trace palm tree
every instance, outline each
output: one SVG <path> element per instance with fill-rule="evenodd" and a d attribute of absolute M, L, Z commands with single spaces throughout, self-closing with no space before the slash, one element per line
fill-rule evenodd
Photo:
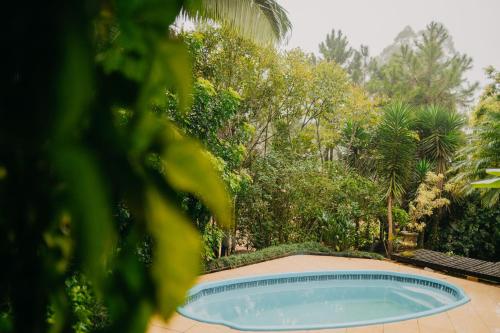
<path fill-rule="evenodd" d="M 414 181 L 417 187 L 424 181 L 428 173 L 433 167 L 432 163 L 428 160 L 428 159 L 425 158 L 418 160 L 415 166 L 414 175 Z"/>
<path fill-rule="evenodd" d="M 434 162 L 437 174 L 445 174 L 451 164 L 452 158 L 463 141 L 464 136 L 461 129 L 464 124 L 464 118 L 456 112 L 448 110 L 436 105 L 432 105 L 421 108 L 417 115 L 416 127 L 421 139 L 419 146 L 421 153 L 424 157 Z"/>
<path fill-rule="evenodd" d="M 421 108 L 417 114 L 416 128 L 419 133 L 420 139 L 419 147 L 421 155 L 431 160 L 435 165 L 435 173 L 445 175 L 451 165 L 452 159 L 462 142 L 464 142 L 464 134 L 461 130 L 464 124 L 464 118 L 455 111 L 449 110 L 437 105 L 432 105 Z M 431 246 L 436 246 L 439 238 L 439 221 L 444 209 L 440 208 L 437 215 L 434 216 L 430 227 L 429 241 Z M 444 180 L 437 184 L 439 189 L 443 190 Z"/>
<path fill-rule="evenodd" d="M 274 0 L 202 0 L 200 8 L 185 7 L 182 14 L 187 17 L 196 21 L 202 21 L 211 20 L 222 23 L 228 24 L 244 36 L 257 41 L 264 42 L 278 42 L 284 40 L 293 27 L 287 15 L 287 11 Z"/>
<path fill-rule="evenodd" d="M 379 157 L 378 163 L 380 175 L 386 182 L 387 186 L 386 196 L 387 200 L 388 241 L 388 255 L 391 256 L 393 249 L 392 243 L 393 239 L 393 224 L 392 209 L 395 201 L 399 201 L 405 192 L 405 186 L 412 173 L 412 164 L 414 161 L 416 134 L 410 129 L 413 124 L 413 120 L 410 107 L 400 102 L 396 102 L 387 106 L 384 110 L 383 117 L 378 129 L 378 144 L 377 148 Z"/>

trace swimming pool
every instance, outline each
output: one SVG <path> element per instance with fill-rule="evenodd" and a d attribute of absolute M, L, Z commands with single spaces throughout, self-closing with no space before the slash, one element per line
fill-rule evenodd
<path fill-rule="evenodd" d="M 416 275 L 385 271 L 324 271 L 280 274 L 252 277 L 199 284 L 189 291 L 186 304 L 178 309 L 179 313 L 189 318 L 208 323 L 220 324 L 240 330 L 267 331 L 317 329 L 347 327 L 384 323 L 416 318 L 448 310 L 468 302 L 469 298 L 460 288 L 444 281 Z"/>

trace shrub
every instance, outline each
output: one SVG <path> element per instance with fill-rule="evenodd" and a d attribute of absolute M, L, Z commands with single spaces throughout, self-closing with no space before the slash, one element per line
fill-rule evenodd
<path fill-rule="evenodd" d="M 343 257 L 348 257 L 374 259 L 384 259 L 381 255 L 374 253 L 359 251 L 352 251 L 338 252 L 318 242 L 304 242 L 306 243 L 284 244 L 276 246 L 272 246 L 264 249 L 249 253 L 239 254 L 219 258 L 205 263 L 204 269 L 205 273 L 213 272 L 253 264 L 286 256 L 301 254 L 315 254 L 336 256 Z"/>
<path fill-rule="evenodd" d="M 73 328 L 75 332 L 80 333 L 93 332 L 106 326 L 109 321 L 107 310 L 97 299 L 92 289 L 90 282 L 82 274 L 75 274 L 66 280 L 66 289 L 75 321 Z"/>
<path fill-rule="evenodd" d="M 500 256 L 500 206 L 490 208 L 481 206 L 480 197 L 477 193 L 473 198 L 469 198 L 469 202 L 462 206 L 456 205 L 452 208 L 453 214 L 447 219 L 446 224 L 442 225 L 440 231 L 440 242 L 436 250 L 443 252 L 453 252 L 454 254 L 486 260 L 493 261 L 497 261 Z"/>
<path fill-rule="evenodd" d="M 338 250 L 368 248 L 378 235 L 378 216 L 383 208 L 381 200 L 382 196 L 380 186 L 372 180 L 362 176 L 339 163 L 327 162 L 323 165 L 312 159 L 293 160 L 288 156 L 273 152 L 255 161 L 252 169 L 253 183 L 242 193 L 238 196 L 236 213 L 238 234 L 242 242 L 254 248 L 259 249 L 279 244 L 313 241 L 324 242 Z"/>

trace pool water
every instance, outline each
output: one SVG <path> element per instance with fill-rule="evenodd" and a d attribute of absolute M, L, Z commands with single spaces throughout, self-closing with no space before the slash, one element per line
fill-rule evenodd
<path fill-rule="evenodd" d="M 241 330 L 280 330 L 311 329 L 356 326 L 408 319 L 443 311 L 467 302 L 468 298 L 460 289 L 443 281 L 412 275 L 391 272 L 369 271 L 337 272 L 333 271 L 284 274 L 225 281 L 197 286 L 190 293 L 187 304 L 180 308 L 179 312 L 188 317 L 201 321 L 221 324 Z"/>

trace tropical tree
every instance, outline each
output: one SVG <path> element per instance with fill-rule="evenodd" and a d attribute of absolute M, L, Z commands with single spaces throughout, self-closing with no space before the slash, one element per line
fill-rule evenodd
<path fill-rule="evenodd" d="M 440 106 L 434 105 L 429 105 L 421 108 L 416 115 L 417 118 L 415 126 L 420 138 L 418 147 L 420 156 L 431 161 L 435 168 L 435 174 L 445 176 L 451 164 L 452 160 L 459 147 L 464 141 L 464 135 L 461 130 L 464 124 L 464 120 L 462 116 L 455 111 L 446 109 Z M 439 221 L 442 216 L 443 209 L 439 207 L 438 214 L 433 215 L 429 238 L 430 244 L 433 246 L 437 245 L 439 229 Z M 438 184 L 439 190 L 443 190 L 445 177 Z"/>
<path fill-rule="evenodd" d="M 326 147 L 332 151 L 324 153 L 328 157 L 333 160 L 333 150 L 337 150 L 337 155 L 350 166 L 356 169 L 363 175 L 369 175 L 374 173 L 375 169 L 375 160 L 373 152 L 376 143 L 374 139 L 377 126 L 380 122 L 381 110 L 378 104 L 379 102 L 377 98 L 372 98 L 359 86 L 353 85 L 349 90 L 346 98 L 340 113 L 343 116 L 339 119 L 338 138 L 335 142 L 335 146 Z M 331 135 L 335 135 L 335 129 Z"/>
<path fill-rule="evenodd" d="M 351 57 L 354 51 L 349 45 L 347 38 L 341 30 L 335 31 L 335 29 L 332 29 L 331 33 L 327 34 L 325 41 L 320 43 L 319 48 L 320 52 L 326 61 L 335 61 L 338 65 L 342 66 L 346 64 Z"/>
<path fill-rule="evenodd" d="M 413 124 L 412 109 L 407 105 L 401 102 L 394 102 L 384 108 L 384 112 L 378 130 L 378 142 L 377 149 L 379 157 L 378 161 L 379 173 L 381 177 L 387 185 L 386 195 L 387 203 L 388 239 L 388 255 L 391 256 L 393 249 L 393 218 L 392 211 L 395 201 L 399 201 L 405 192 L 405 187 L 413 169 L 414 158 L 416 143 L 416 135 L 411 128 Z"/>
<path fill-rule="evenodd" d="M 464 142 L 463 132 L 461 130 L 464 124 L 464 118 L 456 112 L 436 105 L 422 107 L 417 114 L 417 118 L 415 126 L 419 134 L 420 139 L 419 144 L 419 148 L 421 156 L 428 159 L 435 164 L 435 174 L 445 174 L 451 164 L 452 159 L 460 145 Z"/>

